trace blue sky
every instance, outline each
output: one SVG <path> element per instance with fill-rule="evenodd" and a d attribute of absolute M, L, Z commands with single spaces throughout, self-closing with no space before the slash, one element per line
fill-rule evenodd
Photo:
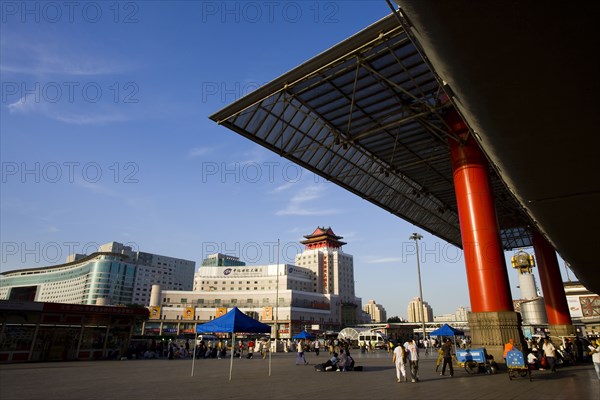
<path fill-rule="evenodd" d="M 389 315 L 406 316 L 406 305 L 418 292 L 414 244 L 407 239 L 413 231 L 423 233 L 421 265 L 424 297 L 433 307 L 436 314 L 452 312 L 459 306 L 469 306 L 464 263 L 459 250 L 208 120 L 209 115 L 388 14 L 388 7 L 384 0 L 335 2 L 195 2 L 191 1 L 73 2 L 3 2 L 0 47 L 1 94 L 0 115 L 2 176 L 0 227 L 2 246 L 1 271 L 62 263 L 69 252 L 92 252 L 94 245 L 114 241 L 128 243 L 139 250 L 200 261 L 207 253 L 218 251 L 238 256 L 251 264 L 275 263 L 274 244 L 280 238 L 283 262 L 290 262 L 300 249 L 299 240 L 318 226 L 330 226 L 349 243 L 343 249 L 354 256 L 357 296 L 383 304 Z M 516 272 L 509 271 L 514 298 L 518 297 Z"/>

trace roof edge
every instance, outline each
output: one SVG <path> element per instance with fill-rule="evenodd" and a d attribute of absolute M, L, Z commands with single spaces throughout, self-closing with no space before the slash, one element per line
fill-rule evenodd
<path fill-rule="evenodd" d="M 208 117 L 219 124 L 228 118 L 283 89 L 287 85 L 292 84 L 310 74 L 343 57 L 349 53 L 357 50 L 357 41 L 363 45 L 378 38 L 382 32 L 387 32 L 394 29 L 402 29 L 394 15 L 391 12 L 389 15 L 375 22 L 364 29 L 330 48 L 322 52 L 301 64 L 293 69 L 237 100 Z"/>

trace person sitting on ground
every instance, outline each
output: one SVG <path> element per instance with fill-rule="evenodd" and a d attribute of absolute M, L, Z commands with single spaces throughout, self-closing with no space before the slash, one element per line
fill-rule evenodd
<path fill-rule="evenodd" d="M 338 356 L 338 361 L 336 365 L 338 370 L 339 370 L 343 372 L 347 371 L 348 367 L 350 364 L 350 360 L 345 350 L 342 350 L 339 357 Z"/>
<path fill-rule="evenodd" d="M 334 369 L 336 367 L 339 360 L 338 359 L 338 354 L 337 352 L 333 352 L 333 353 L 329 360 L 327 360 L 324 364 L 325 369 L 327 369 L 327 367 L 330 367 L 330 370 Z"/>
<path fill-rule="evenodd" d="M 527 362 L 529 369 L 534 370 L 538 369 L 537 368 L 537 362 L 538 358 L 536 356 L 533 352 L 529 352 L 527 356 Z"/>

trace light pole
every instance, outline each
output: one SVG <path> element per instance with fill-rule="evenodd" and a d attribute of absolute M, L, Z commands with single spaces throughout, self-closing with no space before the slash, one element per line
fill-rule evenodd
<path fill-rule="evenodd" d="M 418 272 L 419 291 L 420 299 L 420 310 L 422 326 L 423 334 L 423 343 L 426 339 L 426 336 L 424 303 L 422 291 L 419 254 L 419 246 L 418 241 L 422 239 L 422 235 L 414 233 L 408 238 L 415 241 L 416 249 L 417 266 Z"/>
<path fill-rule="evenodd" d="M 276 272 L 277 270 L 276 281 L 276 299 L 275 322 L 275 351 L 277 351 L 278 330 L 279 326 L 278 322 L 279 322 L 278 318 L 279 296 L 278 298 L 279 288 L 279 263 L 280 243 L 280 239 L 278 239 L 277 244 L 277 267 Z"/>

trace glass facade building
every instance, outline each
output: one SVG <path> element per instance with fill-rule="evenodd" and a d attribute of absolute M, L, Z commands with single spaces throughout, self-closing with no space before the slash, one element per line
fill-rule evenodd
<path fill-rule="evenodd" d="M 95 305 L 96 304 L 131 304 L 135 279 L 136 266 L 128 261 L 127 257 L 119 254 L 109 253 L 95 253 L 76 261 L 56 266 L 11 271 L 0 274 L 0 299 L 4 299 L 20 301 L 30 301 Z"/>

